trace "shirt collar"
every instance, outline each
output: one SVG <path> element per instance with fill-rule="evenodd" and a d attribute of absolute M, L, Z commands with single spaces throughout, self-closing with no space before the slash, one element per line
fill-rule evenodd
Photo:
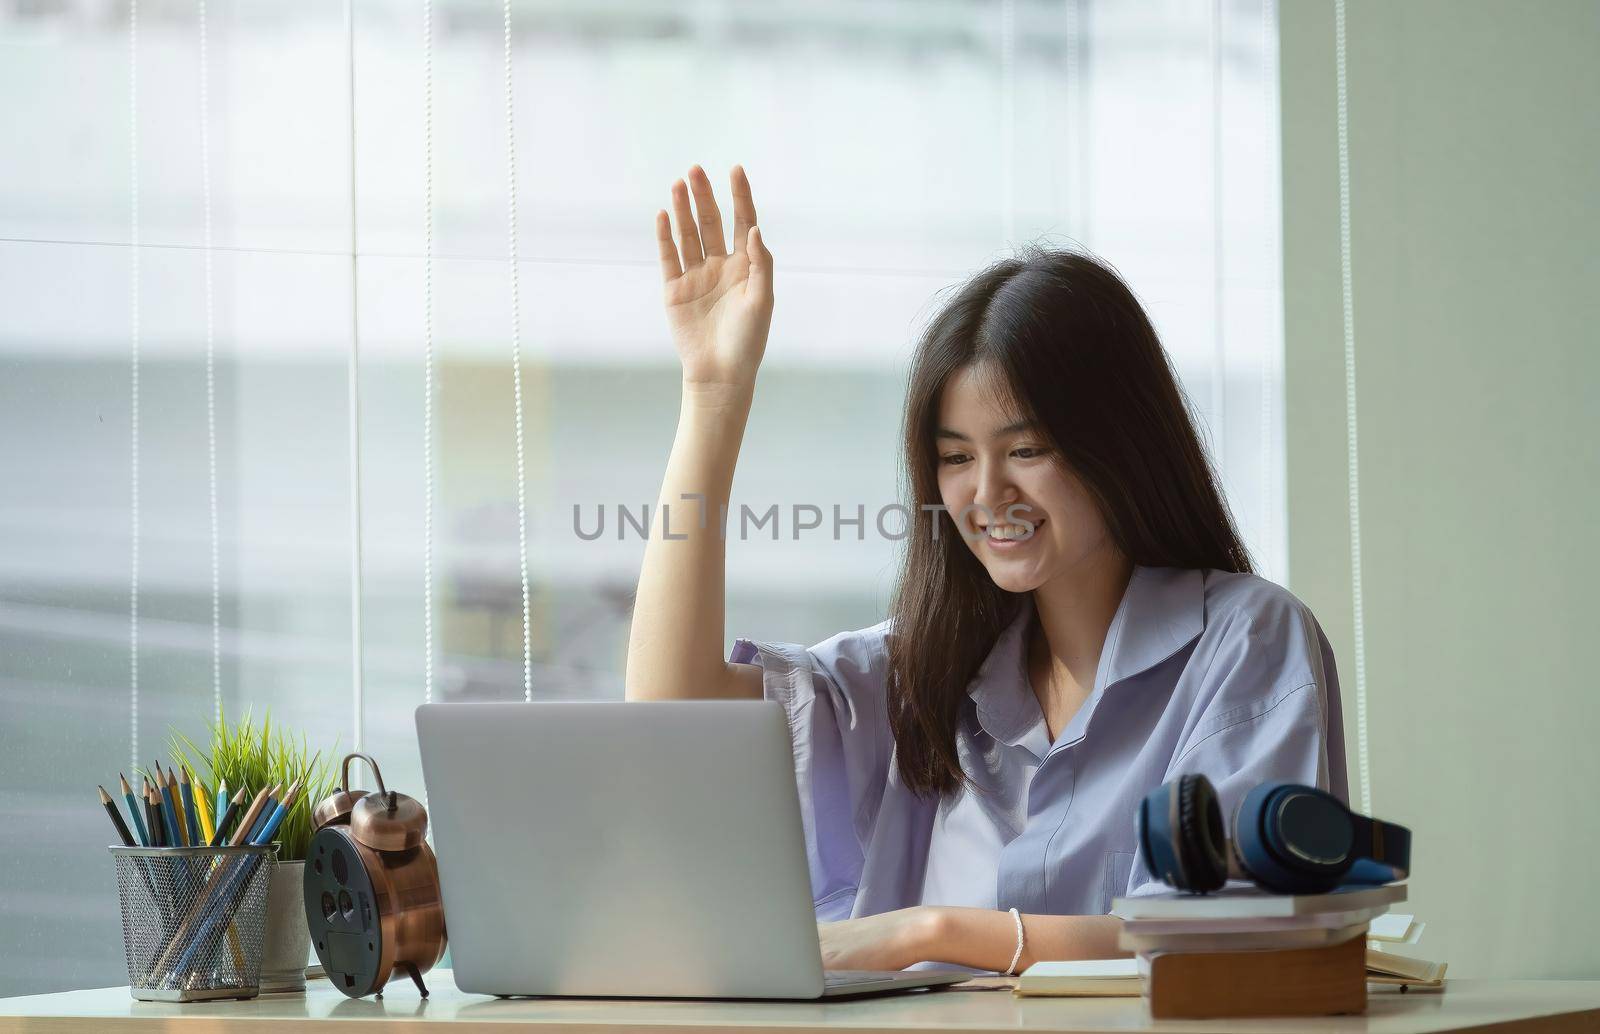
<path fill-rule="evenodd" d="M 1109 626 L 1096 678 L 1097 691 L 1148 670 L 1168 659 L 1196 638 L 1204 630 L 1204 572 L 1200 570 L 1135 566 L 1120 604 Z"/>
<path fill-rule="evenodd" d="M 1152 668 L 1172 656 L 1197 637 L 1204 628 L 1204 572 L 1190 569 L 1135 566 L 1108 630 L 1096 677 L 1095 693 Z M 1026 659 L 1027 633 L 1036 613 L 1030 594 L 1024 597 L 1014 617 L 1003 630 L 966 689 L 976 706 L 976 717 L 981 728 L 996 740 L 1017 746 L 1043 718 L 1028 678 Z"/>
<path fill-rule="evenodd" d="M 1034 619 L 1035 609 L 1030 595 L 1024 595 L 1014 617 L 997 638 L 989 653 L 968 685 L 967 692 L 975 703 L 977 720 L 982 729 L 996 740 L 1016 746 L 1033 727 L 1044 719 L 1028 677 L 1026 651 L 1028 630 Z"/>

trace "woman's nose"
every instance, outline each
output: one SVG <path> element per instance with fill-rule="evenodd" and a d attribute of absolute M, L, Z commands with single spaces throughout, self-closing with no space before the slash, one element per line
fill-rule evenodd
<path fill-rule="evenodd" d="M 992 463 L 980 463 L 979 478 L 973 502 L 985 511 L 984 523 L 1003 518 L 1005 507 L 1017 499 L 1016 487 L 1010 478 L 1004 464 Z"/>

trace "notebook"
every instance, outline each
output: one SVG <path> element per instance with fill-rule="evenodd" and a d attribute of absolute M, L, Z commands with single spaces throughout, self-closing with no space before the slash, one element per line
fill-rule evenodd
<path fill-rule="evenodd" d="M 1371 921 L 1376 932 L 1378 919 L 1383 918 L 1388 906 L 1380 905 L 1371 908 L 1293 916 L 1269 917 L 1241 917 L 1206 919 L 1125 919 L 1122 928 L 1127 933 L 1141 936 L 1154 935 L 1211 933 L 1218 934 L 1235 934 L 1295 931 L 1313 929 L 1337 929 Z M 1395 924 L 1388 924 L 1385 929 L 1393 929 Z"/>
<path fill-rule="evenodd" d="M 1342 943 L 1367 932 L 1367 923 L 1363 921 L 1345 927 L 1333 928 L 1314 927 L 1302 929 L 1276 930 L 1230 933 L 1199 932 L 1194 933 L 1140 934 L 1125 929 L 1119 933 L 1118 948 L 1139 953 L 1167 952 L 1209 952 L 1259 950 L 1283 950 L 1319 947 Z"/>
<path fill-rule="evenodd" d="M 1382 942 L 1398 944 L 1417 944 L 1425 926 L 1423 922 L 1417 921 L 1413 915 L 1392 913 L 1372 919 L 1368 935 L 1370 942 Z"/>
<path fill-rule="evenodd" d="M 1436 962 L 1369 947 L 1366 954 L 1366 963 L 1369 980 L 1374 982 L 1429 986 L 1442 986 L 1448 963 Z"/>
<path fill-rule="evenodd" d="M 1131 958 L 1037 962 L 1021 973 L 1014 993 L 1023 996 L 1069 996 L 1091 997 L 1124 996 L 1138 997 L 1141 993 L 1141 960 Z"/>
<path fill-rule="evenodd" d="M 1334 911 L 1348 911 L 1405 901 L 1407 888 L 1403 882 L 1378 885 L 1349 885 L 1324 894 L 1298 895 L 1273 894 L 1255 887 L 1227 888 L 1203 895 L 1174 891 L 1135 897 L 1119 897 L 1113 900 L 1112 913 L 1126 919 L 1199 919 L 1295 916 Z"/>

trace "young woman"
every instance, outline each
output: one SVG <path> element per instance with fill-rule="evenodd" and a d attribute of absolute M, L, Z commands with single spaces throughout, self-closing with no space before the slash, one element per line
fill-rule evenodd
<path fill-rule="evenodd" d="M 1117 956 L 1111 897 L 1160 889 L 1139 858 L 1133 817 L 1141 797 L 1181 773 L 1204 773 L 1216 787 L 1226 817 L 1251 786 L 1273 779 L 1315 785 L 1348 800 L 1340 704 L 1333 655 L 1312 613 L 1286 590 L 1253 575 L 1163 349 L 1145 313 L 1115 272 L 1084 254 L 1032 250 L 974 275 L 931 322 L 913 358 L 903 426 L 912 519 L 889 621 L 808 647 L 738 640 L 730 660 L 723 660 L 725 547 L 716 523 L 686 516 L 726 504 L 774 307 L 774 270 L 742 168 L 732 169 L 733 249 L 706 174 L 697 166 L 671 188 L 673 213 L 655 216 L 667 316 L 683 369 L 680 418 L 655 517 L 673 507 L 672 541 L 655 532 L 647 546 L 631 631 L 626 681 L 629 699 L 766 698 L 780 700 L 789 717 L 825 965 L 831 968 L 897 969 L 925 961 L 1005 971 L 1018 947 L 1017 908 L 1025 937 L 1018 970 L 1035 960 Z"/>

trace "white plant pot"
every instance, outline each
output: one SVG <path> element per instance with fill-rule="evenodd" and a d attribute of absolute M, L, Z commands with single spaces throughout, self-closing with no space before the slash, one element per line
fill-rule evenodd
<path fill-rule="evenodd" d="M 304 861 L 277 862 L 273 870 L 269 886 L 260 987 L 262 993 L 304 992 L 305 988 L 305 971 L 310 955 L 311 941 L 304 909 Z"/>

